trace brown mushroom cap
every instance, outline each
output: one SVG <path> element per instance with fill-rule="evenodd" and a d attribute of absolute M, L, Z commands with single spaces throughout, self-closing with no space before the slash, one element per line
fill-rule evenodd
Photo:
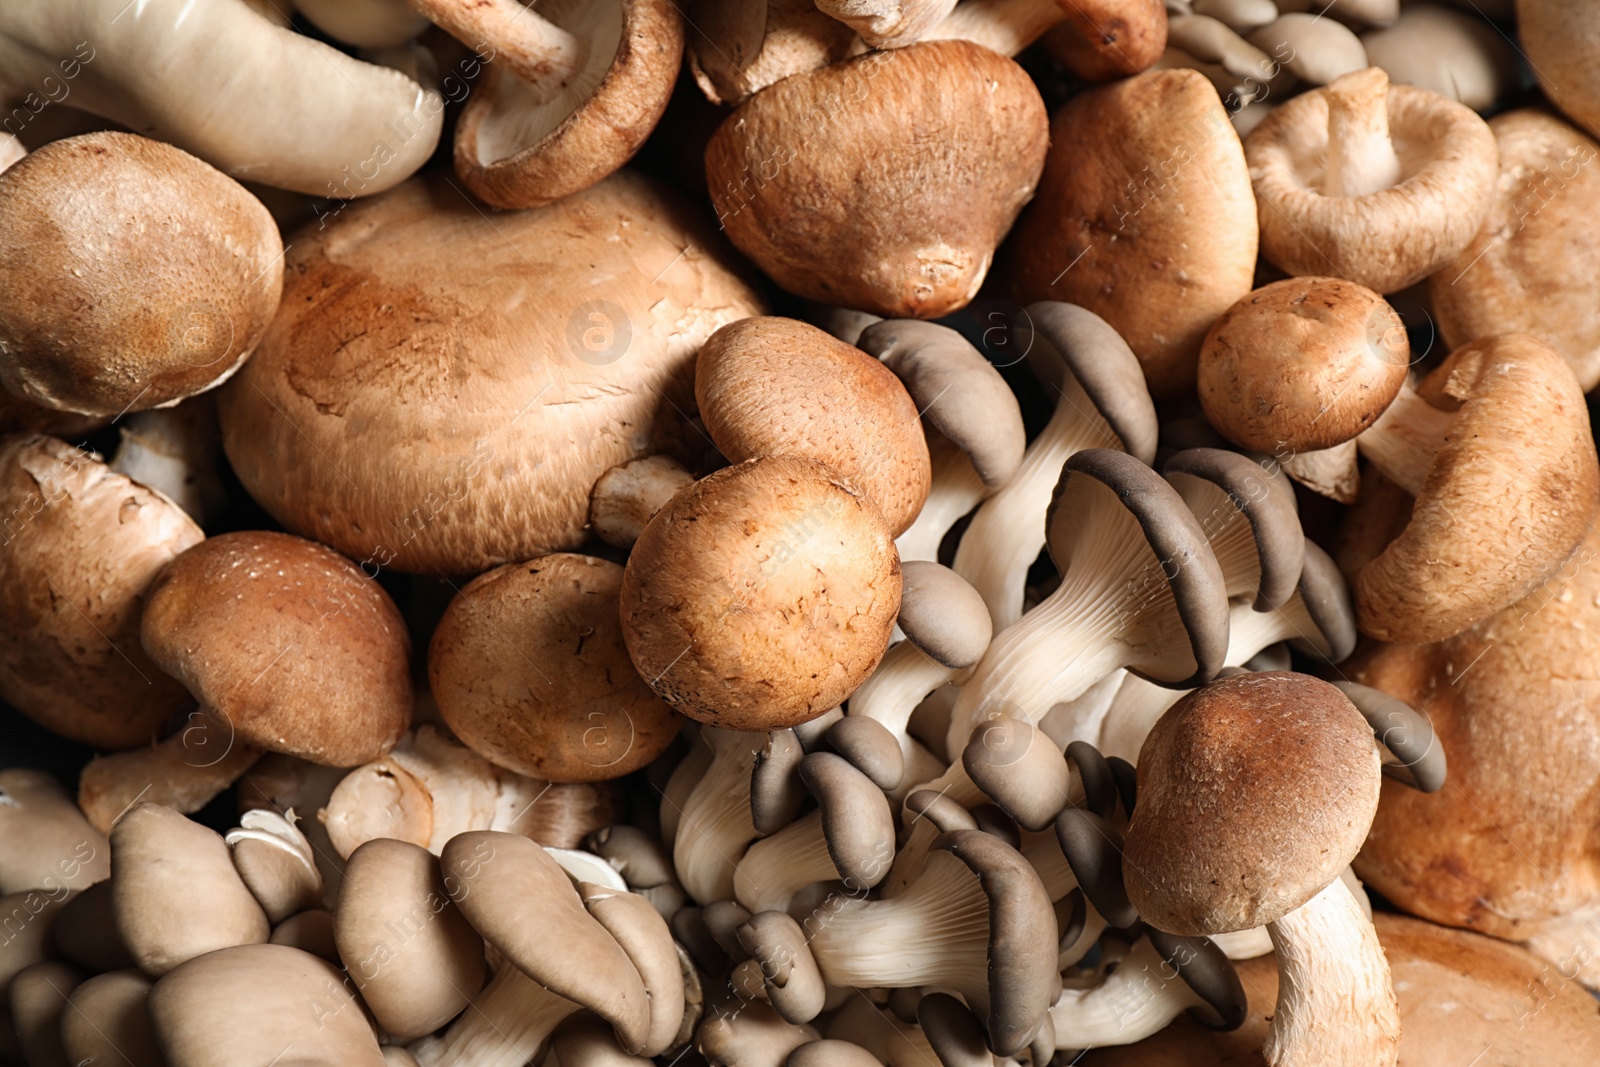
<path fill-rule="evenodd" d="M 1148 69 L 1160 59 L 1167 44 L 1168 14 L 1161 0 L 1073 0 L 1060 5 L 1066 16 L 1065 21 L 1045 35 L 1044 42 L 1054 58 L 1085 81 L 1102 82 L 1128 77 Z"/>
<path fill-rule="evenodd" d="M 61 1040 L 67 1063 L 75 1065 L 102 1064 L 125 1064 L 129 1067 L 163 1067 L 163 1060 L 146 1004 L 152 981 L 136 970 L 119 970 L 90 977 L 72 991 L 61 1021 Z"/>
<path fill-rule="evenodd" d="M 621 173 L 546 208 L 490 217 L 443 184 L 409 183 L 384 196 L 350 206 L 292 243 L 284 305 L 254 357 L 218 397 L 228 457 L 250 494 L 289 529 L 322 541 L 371 566 L 449 575 L 468 574 L 582 543 L 592 485 L 607 469 L 640 455 L 663 451 L 679 428 L 672 403 L 688 411 L 693 354 L 718 325 L 761 311 L 757 296 L 732 271 L 717 239 L 679 202 L 642 177 Z M 475 264 L 471 272 L 440 269 L 450 262 Z"/>
<path fill-rule="evenodd" d="M 238 874 L 223 838 L 208 828 L 160 805 L 140 804 L 120 820 L 110 834 L 115 867 L 112 890 L 118 932 L 141 968 L 152 976 L 164 975 L 188 960 L 226 947 L 266 943 L 271 932 L 265 913 Z M 204 907 L 186 907 L 188 901 L 204 901 Z"/>
<path fill-rule="evenodd" d="M 834 708 L 870 674 L 886 649 L 901 596 L 901 573 L 889 530 L 880 513 L 866 498 L 813 461 L 792 457 L 756 459 L 714 473 L 674 498 L 647 526 L 628 561 L 621 593 L 623 634 L 636 669 L 656 691 L 683 713 L 702 722 L 733 729 L 768 730 L 804 722 Z"/>
<path fill-rule="evenodd" d="M 1542 110 L 1524 109 L 1499 114 L 1488 123 L 1499 149 L 1500 174 L 1488 215 L 1474 239 L 1430 280 L 1429 294 L 1440 334 L 1452 348 L 1496 333 L 1528 332 L 1551 346 L 1567 360 L 1586 393 L 1600 383 L 1600 316 L 1588 280 L 1600 275 L 1600 169 L 1592 165 L 1600 155 L 1600 144 L 1560 119 Z"/>
<path fill-rule="evenodd" d="M 1600 505 L 1600 473 L 1587 408 L 1572 372 L 1558 354 L 1530 335 L 1514 334 L 1480 340 L 1456 350 L 1419 386 L 1419 393 L 1436 408 L 1456 409 L 1445 443 L 1436 452 L 1405 529 L 1355 578 L 1354 593 L 1361 631 L 1387 641 L 1426 642 L 1451 636 L 1536 590 L 1579 545 Z"/>
<path fill-rule="evenodd" d="M 153 741 L 169 718 L 190 701 L 182 686 L 154 666 L 136 639 L 146 590 L 164 564 L 205 537 L 200 528 L 171 501 L 112 471 L 97 457 L 49 436 L 21 435 L 0 438 L 0 508 L 7 516 L 0 553 L 0 698 L 50 730 L 77 742 L 120 750 Z"/>
<path fill-rule="evenodd" d="M 344 1067 L 384 1067 L 385 1062 L 372 1028 L 360 1004 L 346 987 L 346 976 L 331 964 L 307 953 L 282 945 L 259 944 L 223 949 L 189 961 L 157 982 L 147 1002 L 168 1067 L 232 1067 L 249 1062 L 266 1063 L 278 1055 L 280 1064 L 338 1063 Z"/>
<path fill-rule="evenodd" d="M 69 890 L 82 890 L 110 876 L 110 849 L 105 836 L 89 824 L 60 783 L 44 771 L 22 768 L 0 769 L 0 895 L 30 890 L 46 890 L 51 897 Z"/>
<path fill-rule="evenodd" d="M 654 760 L 676 736 L 682 720 L 638 677 L 622 639 L 618 606 L 624 568 L 612 562 L 578 554 L 555 554 L 491 570 L 464 587 L 451 602 L 434 633 L 429 650 L 429 683 L 443 719 L 463 742 L 494 763 L 523 774 L 559 783 L 620 778 Z"/>
<path fill-rule="evenodd" d="M 402 617 L 384 590 L 350 561 L 319 544 L 276 532 L 237 532 L 202 542 L 170 563 L 150 587 L 141 626 L 142 646 L 157 664 L 184 683 L 204 706 L 233 726 L 239 741 L 334 766 L 352 766 L 378 757 L 394 745 L 409 724 L 413 700 L 408 665 L 409 639 Z"/>
<path fill-rule="evenodd" d="M 586 50 L 581 67 L 557 84 L 530 84 L 505 63 L 491 64 L 468 100 L 455 134 L 455 167 L 463 182 L 478 196 L 499 209 L 542 206 L 592 186 L 625 164 L 637 151 L 665 111 L 680 66 L 684 40 L 683 20 L 671 0 L 610 0 L 600 3 L 567 0 L 541 4 L 537 15 L 581 39 Z"/>
<path fill-rule="evenodd" d="M 828 992 L 817 963 L 807 946 L 807 933 L 794 918 L 781 912 L 767 911 L 754 915 L 736 929 L 738 944 L 760 968 L 768 1001 L 783 1019 L 797 1023 L 810 1022 L 823 1010 Z"/>
<path fill-rule="evenodd" d="M 733 463 L 769 455 L 795 455 L 818 461 L 860 488 L 882 511 L 896 537 L 912 524 L 927 498 L 931 481 L 931 465 L 917 407 L 896 375 L 882 363 L 813 326 L 788 318 L 750 317 L 722 327 L 703 344 L 696 360 L 695 395 L 701 417 L 718 449 Z"/>
<path fill-rule="evenodd" d="M 51 142 L 5 171 L 0 186 L 0 384 L 16 395 L 51 408 L 108 416 L 165 405 L 212 387 L 231 375 L 256 346 L 278 306 L 283 274 L 283 245 L 267 209 L 232 178 L 169 144 L 108 130 Z"/>
<path fill-rule="evenodd" d="M 1089 90 L 1069 100 L 1054 116 L 1050 132 L 1052 155 L 1035 197 L 1007 245 L 1005 272 L 1018 303 L 1050 299 L 1079 305 L 1105 318 L 1139 357 L 1153 396 L 1170 397 L 1192 388 L 1200 345 L 1214 319 L 1251 289 L 1257 250 L 1256 208 L 1243 153 L 1216 91 L 1204 75 L 1192 70 L 1161 70 Z M 1130 175 L 1143 175 L 1129 191 Z"/>
<path fill-rule="evenodd" d="M 1497 168 L 1497 151 L 1486 123 L 1467 107 L 1423 89 L 1390 84 L 1381 70 L 1369 66 L 1284 102 L 1250 133 L 1244 150 L 1260 206 L 1261 250 L 1270 262 L 1292 275 L 1334 275 L 1386 294 L 1408 287 L 1446 265 L 1472 241 L 1490 208 Z M 1347 171 L 1357 178 L 1334 178 Z M 1374 161 L 1387 152 L 1388 163 Z M 1343 146 L 1337 160 L 1332 147 Z M 1340 181 L 1353 182 L 1347 192 Z"/>
<path fill-rule="evenodd" d="M 981 46 L 963 41 L 925 41 L 904 48 L 862 56 L 783 80 L 747 101 L 717 129 L 706 150 L 706 168 L 713 204 L 732 241 L 787 291 L 809 299 L 897 317 L 935 318 L 967 305 L 987 274 L 995 247 L 1032 193 L 1045 157 L 1047 115 L 1037 90 L 1019 65 Z M 906 151 L 907 124 L 915 125 L 917 143 L 941 145 L 937 153 Z"/>
<path fill-rule="evenodd" d="M 486 971 L 482 941 L 452 901 L 434 855 L 417 845 L 381 838 L 361 845 L 349 858 L 334 919 L 334 937 L 346 969 L 362 999 L 384 1031 L 404 1042 L 441 1028 L 463 1010 L 484 985 Z"/>
<path fill-rule="evenodd" d="M 1591 5 L 1566 3 L 1561 0 L 1516 0 L 1517 38 L 1544 92 L 1563 111 L 1592 134 L 1600 137 L 1600 82 L 1593 59 L 1600 42 L 1600 14 Z"/>
<path fill-rule="evenodd" d="M 1211 424 L 1236 444 L 1278 457 L 1329 448 L 1349 440 L 1371 425 L 1401 390 L 1410 361 L 1410 347 L 1401 318 L 1381 296 L 1362 286 L 1334 278 L 1307 276 L 1274 282 L 1245 296 L 1219 318 L 1208 333 L 1200 354 L 1198 386 L 1201 403 Z"/>
<path fill-rule="evenodd" d="M 1162 930 L 1189 936 L 1247 930 L 1274 921 L 1304 904 L 1336 878 L 1358 851 L 1376 810 L 1381 774 L 1371 727 L 1344 695 L 1327 682 L 1288 672 L 1261 672 L 1224 678 L 1185 696 L 1159 720 L 1147 738 L 1138 760 L 1138 802 L 1128 829 L 1123 862 L 1127 894 L 1141 917 Z"/>

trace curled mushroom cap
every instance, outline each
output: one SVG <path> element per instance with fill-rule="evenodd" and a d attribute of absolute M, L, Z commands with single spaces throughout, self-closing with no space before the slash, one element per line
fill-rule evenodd
<path fill-rule="evenodd" d="M 166 974 L 187 960 L 231 946 L 265 943 L 271 931 L 265 913 L 239 875 L 223 838 L 208 828 L 160 805 L 140 804 L 120 820 L 110 834 L 115 869 L 112 888 L 117 930 L 143 971 L 155 977 Z M 205 901 L 204 907 L 184 907 L 182 901 Z"/>
<path fill-rule="evenodd" d="M 141 625 L 141 641 L 149 656 L 186 686 L 205 707 L 231 725 L 242 742 L 331 765 L 351 766 L 375 758 L 391 748 L 408 726 L 413 698 L 408 670 L 409 637 L 391 598 L 367 574 L 328 548 L 286 534 L 241 531 L 205 541 L 173 560 L 151 586 Z"/>
<path fill-rule="evenodd" d="M 225 838 L 240 876 L 262 907 L 272 925 L 300 912 L 320 906 L 323 888 L 311 845 L 294 824 L 294 819 L 269 810 L 255 809 L 241 814 L 240 825 L 226 834 Z"/>
<path fill-rule="evenodd" d="M 201 529 L 171 501 L 108 469 L 97 455 L 75 449 L 58 439 L 36 435 L 0 437 L 0 507 L 8 517 L 0 545 L 0 691 L 6 702 L 52 731 L 79 742 L 116 750 L 153 741 L 169 717 L 189 701 L 181 686 L 159 670 L 141 648 L 136 635 L 147 588 L 165 563 L 204 538 Z"/>
<path fill-rule="evenodd" d="M 936 318 L 966 305 L 981 286 L 998 243 L 1034 189 L 1044 158 L 1047 116 L 1037 90 L 1021 68 L 1001 55 L 965 41 L 927 41 L 889 52 L 874 53 L 786 79 L 749 100 L 719 127 L 707 148 L 706 166 L 713 204 L 732 241 L 785 289 L 805 298 L 895 317 Z M 937 154 L 904 151 L 905 123 L 914 121 L 920 137 L 943 146 Z"/>
<path fill-rule="evenodd" d="M 360 61 L 318 41 L 271 22 L 247 3 L 188 4 L 185 0 L 149 0 L 128 12 L 115 0 L 83 0 L 66 6 L 31 0 L 0 11 L 0 97 L 33 91 L 47 78 L 69 77 L 73 105 L 177 145 L 233 176 L 316 196 L 353 197 L 380 192 L 405 179 L 431 156 L 438 140 L 445 104 L 439 95 L 396 70 Z M 157 67 L 182 74 L 165 78 L 149 77 Z"/>
<path fill-rule="evenodd" d="M 348 991 L 345 975 L 332 965 L 308 953 L 287 946 L 258 944 L 224 949 L 199 956 L 161 978 L 149 994 L 148 1007 L 169 1067 L 224 1067 L 246 1062 L 266 1062 L 275 1054 L 284 1063 L 337 1063 L 358 1067 L 385 1067 L 377 1039 L 358 1000 Z"/>
<path fill-rule="evenodd" d="M 457 174 L 478 196 L 499 208 L 521 208 L 547 204 L 588 187 L 621 167 L 638 149 L 664 112 L 681 62 L 684 34 L 682 18 L 670 0 L 616 0 L 541 4 L 537 11 L 509 5 L 462 5 L 449 0 L 417 0 L 417 5 L 474 49 L 493 48 L 493 60 L 470 96 L 456 131 L 455 158 Z M 484 22 L 458 20 L 488 11 Z"/>
<path fill-rule="evenodd" d="M 900 601 L 902 577 L 887 525 L 873 503 L 818 464 L 791 456 L 752 460 L 715 473 L 674 498 L 648 525 L 628 560 L 621 593 L 623 634 L 636 669 L 676 709 L 702 722 L 739 729 L 767 730 L 804 722 L 834 708 L 871 673 L 886 649 Z"/>
<path fill-rule="evenodd" d="M 1523 109 L 1499 114 L 1488 123 L 1499 147 L 1500 175 L 1488 215 L 1473 241 L 1430 279 L 1429 294 L 1440 334 L 1453 347 L 1498 333 L 1526 332 L 1549 344 L 1567 360 L 1586 393 L 1600 383 L 1600 315 L 1583 280 L 1600 273 L 1600 168 L 1593 166 L 1600 155 L 1600 144 L 1560 119 L 1541 110 Z"/>
<path fill-rule="evenodd" d="M 682 720 L 656 696 L 634 670 L 622 638 L 617 608 L 624 569 L 617 564 L 577 554 L 556 554 L 498 568 L 467 584 L 450 604 L 435 631 L 429 650 L 430 685 L 442 717 L 460 739 L 490 761 L 523 774 L 559 783 L 618 778 L 654 760 L 674 738 Z"/>
<path fill-rule="evenodd" d="M 1382 69 L 1360 70 L 1285 102 L 1250 133 L 1244 149 L 1259 206 L 1262 254 L 1291 275 L 1335 275 L 1381 293 L 1392 293 L 1423 279 L 1454 259 L 1476 234 L 1489 209 L 1495 186 L 1498 153 L 1486 123 L 1467 107 L 1423 89 L 1390 84 Z"/>
<path fill-rule="evenodd" d="M 1208 333 L 1199 359 L 1199 395 L 1208 420 L 1225 436 L 1239 445 L 1285 460 L 1299 453 L 1331 448 L 1348 441 L 1372 424 L 1398 393 L 1405 380 L 1410 351 L 1400 316 L 1379 295 L 1360 285 L 1329 277 L 1307 276 L 1274 282 L 1247 295 L 1220 317 Z"/>
<path fill-rule="evenodd" d="M 60 783 L 45 772 L 21 768 L 0 769 L 0 895 L 42 889 L 52 896 L 83 889 L 106 878 L 110 872 L 110 849 L 105 836 L 89 824 Z"/>
<path fill-rule="evenodd" d="M 882 363 L 813 326 L 787 318 L 751 317 L 722 327 L 703 344 L 696 361 L 695 394 L 700 414 L 719 451 L 734 463 L 767 455 L 796 455 L 816 460 L 859 487 L 882 511 L 896 537 L 912 524 L 927 497 L 931 477 L 927 446 L 918 418 L 918 407 L 894 373 Z"/>
<path fill-rule="evenodd" d="M 1255 210 L 1243 153 L 1216 91 L 1202 74 L 1191 70 L 1162 70 L 1081 93 L 1056 113 L 1051 126 L 1052 155 L 1039 189 L 1006 249 L 1008 275 L 1017 301 L 1060 300 L 1079 305 L 1101 316 L 1124 338 L 1143 365 L 1152 395 L 1171 396 L 1192 387 L 1200 343 L 1213 320 L 1251 288 L 1257 248 Z M 1146 175 L 1130 186 L 1129 174 Z"/>
<path fill-rule="evenodd" d="M 0 382 L 13 393 L 43 406 L 105 416 L 171 404 L 216 385 L 231 375 L 256 346 L 277 307 L 282 284 L 282 243 L 268 210 L 236 182 L 178 148 L 131 134 L 103 131 L 51 142 L 5 172 L 0 182 Z"/>
<path fill-rule="evenodd" d="M 411 184 L 379 200 L 351 207 L 292 243 L 283 308 L 254 356 L 218 397 L 225 445 L 233 467 L 252 496 L 290 530 L 315 538 L 370 566 L 451 575 L 474 573 L 582 542 L 594 480 L 620 462 L 667 449 L 675 432 L 673 405 L 687 411 L 694 352 L 719 325 L 760 311 L 756 295 L 731 272 L 717 242 L 681 204 L 644 179 L 623 173 L 546 208 L 489 218 L 444 185 Z M 441 262 L 472 262 L 474 272 L 440 271 Z"/>
<path fill-rule="evenodd" d="M 1529 594 L 1548 578 L 1581 542 L 1600 503 L 1600 474 L 1586 407 L 1574 375 L 1559 355 L 1530 335 L 1513 334 L 1481 340 L 1456 350 L 1409 396 L 1403 396 L 1361 440 L 1379 469 L 1417 494 L 1408 524 L 1380 555 L 1362 568 L 1353 585 L 1362 632 L 1387 640 L 1422 642 L 1448 637 Z"/>
<path fill-rule="evenodd" d="M 1563 111 L 1592 134 L 1600 136 L 1600 83 L 1592 59 L 1596 43 L 1600 41 L 1600 15 L 1590 5 L 1561 3 L 1557 0 L 1516 0 L 1517 38 L 1545 94 Z"/>

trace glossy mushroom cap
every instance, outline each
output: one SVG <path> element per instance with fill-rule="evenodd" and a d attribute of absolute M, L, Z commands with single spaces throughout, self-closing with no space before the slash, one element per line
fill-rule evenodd
<path fill-rule="evenodd" d="M 375 1034 L 361 1006 L 345 985 L 345 974 L 324 960 L 288 946 L 256 944 L 223 949 L 189 961 L 157 982 L 147 1001 L 168 1067 L 232 1067 L 245 1062 L 268 1062 L 276 1055 L 293 1064 L 336 1063 L 350 1067 L 385 1067 Z"/>
<path fill-rule="evenodd" d="M 706 169 L 713 205 L 732 242 L 786 290 L 805 298 L 894 317 L 937 318 L 967 305 L 984 281 L 996 247 L 1033 191 L 1045 158 L 1047 116 L 1037 89 L 1021 68 L 1005 57 L 966 41 L 926 41 L 889 52 L 873 53 L 785 79 L 750 99 L 718 128 L 706 150 Z M 906 122 L 915 122 L 919 138 L 943 147 L 937 154 L 905 151 Z"/>
<path fill-rule="evenodd" d="M 1443 341 L 1453 347 L 1496 334 L 1525 331 L 1548 344 L 1567 360 L 1585 393 L 1600 383 L 1600 313 L 1584 280 L 1600 274 L 1600 169 L 1593 165 L 1600 154 L 1600 145 L 1577 129 L 1543 110 L 1522 109 L 1499 114 L 1488 123 L 1499 149 L 1500 173 L 1489 213 L 1474 239 L 1430 280 L 1429 295 Z"/>
<path fill-rule="evenodd" d="M 558 782 L 601 780 L 623 776 L 654 760 L 675 737 L 682 720 L 638 677 L 623 642 L 617 608 L 624 569 L 615 563 L 577 554 L 556 554 L 498 568 L 464 586 L 438 623 L 429 650 L 429 681 L 442 718 L 464 743 L 492 762 L 522 774 Z"/>
<path fill-rule="evenodd" d="M 1200 401 L 1211 424 L 1236 444 L 1286 461 L 1298 453 L 1330 448 L 1353 438 L 1375 421 L 1403 386 L 1412 354 L 1400 316 L 1376 292 L 1336 278 L 1309 276 L 1278 281 L 1248 294 L 1220 317 L 1208 333 L 1200 355 L 1198 383 Z"/>
<path fill-rule="evenodd" d="M 896 537 L 912 524 L 927 497 L 931 479 L 930 459 L 916 404 L 894 373 L 878 360 L 808 324 L 785 318 L 753 316 L 722 327 L 703 344 L 696 360 L 695 393 L 699 412 L 716 447 L 733 463 L 764 456 L 791 455 L 816 460 L 858 487 L 879 507 Z"/>
<path fill-rule="evenodd" d="M 1190 936 L 1246 930 L 1274 921 L 1306 903 L 1340 875 L 1359 850 L 1377 806 L 1381 770 L 1371 727 L 1344 695 L 1327 682 L 1288 672 L 1264 672 L 1223 678 L 1185 696 L 1160 719 L 1147 738 L 1138 760 L 1138 801 L 1127 834 L 1123 863 L 1127 892 L 1139 915 L 1159 929 Z"/>
<path fill-rule="evenodd" d="M 412 709 L 408 635 L 397 608 L 378 584 L 348 560 L 322 545 L 275 532 L 239 532 L 204 541 L 170 563 L 150 587 L 141 626 L 141 642 L 153 660 L 184 684 L 204 706 L 231 725 L 242 742 L 334 766 L 357 765 L 387 752 L 407 729 Z"/>
<path fill-rule="evenodd" d="M 666 451 L 686 430 L 664 396 L 687 412 L 694 352 L 720 324 L 760 312 L 759 298 L 729 268 L 725 252 L 694 213 L 646 179 L 622 173 L 546 208 L 490 217 L 444 184 L 410 183 L 379 199 L 350 206 L 291 243 L 285 304 L 256 353 L 218 398 L 228 457 L 249 493 L 288 529 L 330 545 L 367 566 L 456 576 L 575 546 L 585 538 L 590 489 L 605 470 L 641 455 Z M 440 270 L 443 262 L 473 263 L 472 272 Z"/>
<path fill-rule="evenodd" d="M 274 220 L 263 205 L 232 179 L 175 147 L 128 133 L 102 132 L 51 142 L 5 171 L 0 181 L 0 366 L 0 384 L 13 393 L 46 407 L 102 415 L 167 405 L 218 384 L 232 374 L 257 345 L 278 305 L 283 275 L 283 249 Z"/>
<path fill-rule="evenodd" d="M 888 643 L 901 598 L 901 572 L 887 525 L 873 503 L 815 462 L 790 456 L 748 461 L 712 474 L 673 499 L 647 526 L 628 561 L 621 596 L 623 634 L 634 665 L 655 690 L 681 712 L 704 723 L 736 729 L 768 730 L 805 722 L 837 706 L 874 670 Z"/>
<path fill-rule="evenodd" d="M 158 669 L 138 644 L 138 625 L 147 589 L 164 564 L 205 537 L 199 527 L 170 500 L 110 470 L 98 457 L 49 436 L 17 435 L 0 438 L 0 509 L 8 516 L 0 542 L 0 674 L 0 698 L 52 731 L 77 742 L 108 749 L 123 749 L 151 742 L 189 699 L 182 686 Z M 59 610 L 62 600 L 78 610 Z"/>
<path fill-rule="evenodd" d="M 1333 275 L 1387 294 L 1416 283 L 1450 262 L 1474 238 L 1488 211 L 1497 171 L 1497 149 L 1485 122 L 1465 106 L 1420 88 L 1393 85 L 1380 69 L 1368 67 L 1286 101 L 1251 132 L 1244 147 L 1259 204 L 1262 252 L 1273 264 L 1293 275 Z"/>
<path fill-rule="evenodd" d="M 1220 314 L 1251 289 L 1257 250 L 1256 207 L 1242 150 L 1215 89 L 1203 75 L 1193 70 L 1160 70 L 1079 93 L 1056 113 L 1050 129 L 1051 156 L 1038 191 L 1004 251 L 1004 272 L 1018 303 L 1053 300 L 1079 305 L 1103 317 L 1126 341 L 1143 365 L 1151 393 L 1159 398 L 1179 395 L 1193 387 L 1196 360 L 1206 331 Z M 1129 174 L 1145 174 L 1149 171 L 1130 192 Z"/>
<path fill-rule="evenodd" d="M 1354 591 L 1361 631 L 1384 640 L 1425 642 L 1450 636 L 1535 591 L 1580 544 L 1600 504 L 1600 472 L 1586 406 L 1574 375 L 1559 355 L 1530 335 L 1513 334 L 1477 341 L 1453 352 L 1418 388 L 1421 398 L 1437 409 L 1454 410 L 1446 439 L 1433 455 L 1404 530 L 1355 578 Z"/>
<path fill-rule="evenodd" d="M 0 894 L 8 894 L 41 889 L 51 895 L 64 895 L 67 890 L 84 890 L 108 877 L 110 870 L 110 848 L 105 836 L 89 824 L 60 783 L 43 771 L 21 768 L 0 769 Z"/>

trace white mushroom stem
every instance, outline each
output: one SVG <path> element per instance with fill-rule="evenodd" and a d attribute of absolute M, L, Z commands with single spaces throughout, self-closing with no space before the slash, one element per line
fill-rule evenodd
<path fill-rule="evenodd" d="M 1021 463 L 1011 480 L 978 508 L 957 549 L 952 569 L 974 586 L 989 607 L 996 634 L 1022 617 L 1027 572 L 1045 545 L 1047 511 L 1065 462 L 1080 450 L 1103 447 L 1120 448 L 1120 442 L 1074 376 L 1062 370 L 1058 403 L 1049 423 L 1029 445 Z"/>
<path fill-rule="evenodd" d="M 1049 1013 L 1055 1030 L 1057 1048 L 1072 1049 L 1131 1044 L 1157 1033 L 1185 1011 L 1207 1006 L 1147 938 L 1142 938 L 1099 985 L 1086 989 L 1066 988 Z"/>
<path fill-rule="evenodd" d="M 909 640 L 902 640 L 888 649 L 873 674 L 849 697 L 847 714 L 875 719 L 897 737 L 908 766 L 913 758 L 914 742 L 906 731 L 911 715 L 927 696 L 942 686 L 963 677 L 968 671 L 949 668 L 938 662 Z"/>
<path fill-rule="evenodd" d="M 506 962 L 488 985 L 444 1033 L 422 1039 L 408 1047 L 420 1067 L 522 1067 L 535 1059 L 556 1027 L 580 1006 L 546 989 Z"/>
<path fill-rule="evenodd" d="M 932 480 L 929 495 L 913 524 L 896 539 L 896 547 L 902 562 L 917 560 L 937 561 L 940 546 L 949 530 L 990 494 L 965 452 L 942 436 L 929 432 L 929 445 L 932 462 Z"/>
<path fill-rule="evenodd" d="M 1364 196 L 1393 186 L 1400 181 L 1401 165 L 1390 137 L 1387 105 L 1388 77 L 1380 68 L 1370 67 L 1336 79 L 1323 90 L 1328 105 L 1328 143 L 1322 191 L 1326 196 L 1343 197 Z"/>
<path fill-rule="evenodd" d="M 119 427 L 121 441 L 110 465 L 111 469 L 166 495 L 201 526 L 223 509 L 226 499 L 219 472 L 221 444 L 215 407 L 209 397 L 196 397 L 177 406 L 129 414 Z"/>
<path fill-rule="evenodd" d="M 1279 994 L 1264 1052 L 1270 1067 L 1390 1067 L 1397 1062 L 1400 1025 L 1388 964 L 1371 922 L 1342 879 L 1337 879 L 1298 909 L 1268 925 L 1279 967 Z"/>
<path fill-rule="evenodd" d="M 924 36 L 923 40 L 963 39 L 982 45 L 1003 55 L 1015 56 L 1067 17 L 1063 8 L 1056 0 L 965 0 Z"/>
<path fill-rule="evenodd" d="M 818 9 L 855 29 L 866 44 L 875 49 L 903 47 L 916 42 L 933 26 L 950 14 L 957 0 L 815 0 Z"/>
<path fill-rule="evenodd" d="M 734 899 L 752 913 L 786 910 L 790 900 L 800 889 L 817 882 L 836 880 L 839 874 L 828 847 L 820 812 L 813 811 L 780 831 L 751 845 L 734 870 Z"/>
<path fill-rule="evenodd" d="M 1377 421 L 1356 439 L 1359 450 L 1382 474 L 1414 496 L 1419 495 L 1435 456 L 1445 442 L 1454 420 L 1454 413 L 1432 407 L 1408 382 Z"/>
<path fill-rule="evenodd" d="M 696 723 L 689 722 L 681 733 L 689 747 L 687 754 L 679 761 L 662 790 L 658 814 L 661 840 L 669 846 L 675 843 L 684 805 L 690 795 L 703 779 L 714 758 L 714 752 L 703 739 Z"/>
<path fill-rule="evenodd" d="M 0 173 L 2 173 L 13 164 L 21 160 L 27 153 L 27 149 L 20 139 L 10 133 L 0 133 Z"/>
<path fill-rule="evenodd" d="M 673 845 L 674 864 L 681 884 L 693 899 L 703 904 L 734 897 L 734 868 L 757 833 L 753 825 L 750 802 L 751 776 L 755 761 L 765 742 L 765 735 L 703 727 L 701 735 L 714 754 L 710 765 L 682 805 Z"/>
<path fill-rule="evenodd" d="M 495 62 L 503 62 L 518 79 L 541 91 L 540 100 L 553 98 L 567 80 L 585 64 L 589 43 L 546 20 L 516 0 L 410 0 L 412 7 L 467 46 L 492 55 Z"/>
<path fill-rule="evenodd" d="M 824 980 L 830 985 L 862 988 L 951 987 L 961 992 L 980 1015 L 987 1011 L 989 904 L 976 875 L 950 852 L 932 853 L 918 879 L 901 896 L 881 901 L 833 894 L 801 923 Z"/>

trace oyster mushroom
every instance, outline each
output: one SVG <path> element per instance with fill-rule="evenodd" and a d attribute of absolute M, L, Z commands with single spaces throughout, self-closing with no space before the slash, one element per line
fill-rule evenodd
<path fill-rule="evenodd" d="M 0 894 L 10 895 L 31 890 L 47 891 L 45 896 L 64 898 L 69 891 L 86 889 L 110 875 L 110 849 L 105 836 L 86 820 L 61 785 L 45 772 L 21 768 L 0 769 Z"/>
<path fill-rule="evenodd" d="M 1363 33 L 1361 39 L 1369 64 L 1383 69 L 1394 84 L 1412 85 L 1446 96 L 1480 112 L 1490 108 L 1517 85 L 1517 55 L 1510 41 L 1483 19 L 1459 10 L 1427 3 L 1407 4 L 1397 20 L 1388 26 Z"/>

